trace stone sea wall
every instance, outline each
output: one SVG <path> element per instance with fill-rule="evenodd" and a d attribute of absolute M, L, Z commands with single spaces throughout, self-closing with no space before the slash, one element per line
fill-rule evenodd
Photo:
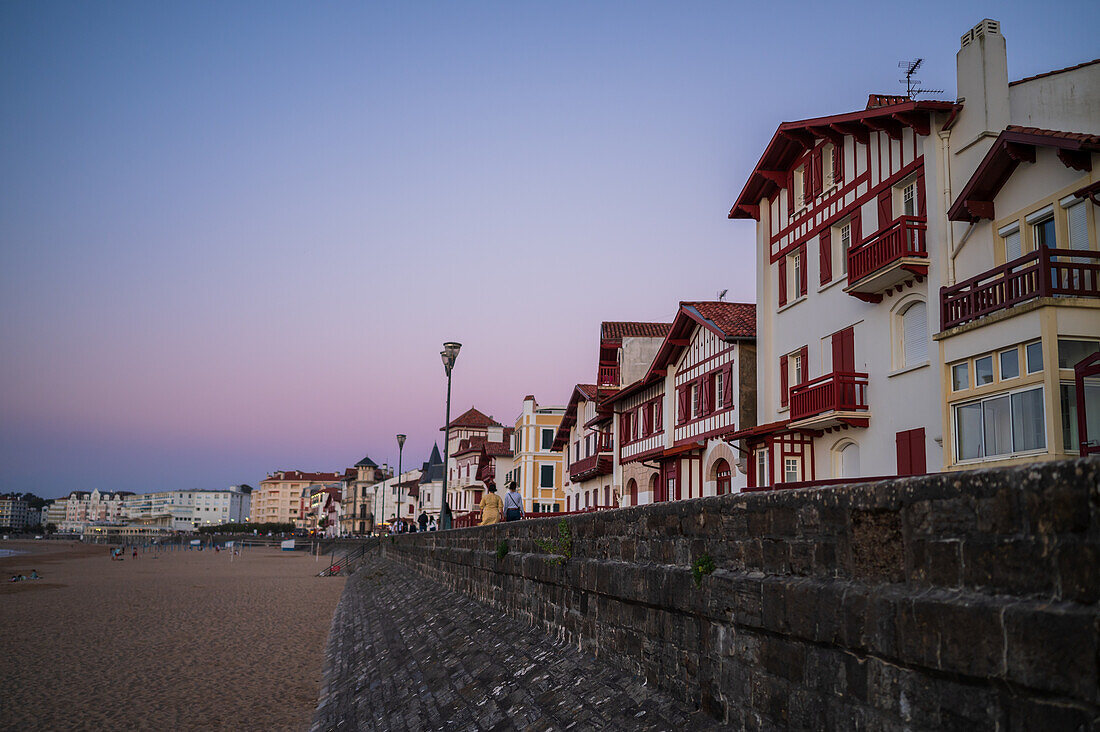
<path fill-rule="evenodd" d="M 1100 724 L 1097 640 L 1100 628 L 1100 459 L 1092 458 L 1031 466 L 897 479 L 868 485 L 741 494 L 566 517 L 569 541 L 562 540 L 560 520 L 552 518 L 455 531 L 403 536 L 381 542 L 385 556 L 642 676 L 732 725 L 747 727 L 1076 729 Z"/>

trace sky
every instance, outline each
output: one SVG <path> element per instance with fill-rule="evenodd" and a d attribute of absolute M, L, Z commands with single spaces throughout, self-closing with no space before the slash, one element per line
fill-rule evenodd
<path fill-rule="evenodd" d="M 0 3 L 0 489 L 57 497 L 74 490 L 159 490 L 256 484 L 274 469 L 341 470 L 364 457 L 396 465 L 396 433 L 407 433 L 403 467 L 424 462 L 444 420 L 446 381 L 438 353 L 444 340 L 463 343 L 453 380 L 452 417 L 473 406 L 511 425 L 529 392 L 542 404 L 566 404 L 575 383 L 593 381 L 602 320 L 671 320 L 682 300 L 754 300 L 753 221 L 727 221 L 726 214 L 779 122 L 863 109 L 868 93 L 899 93 L 899 60 L 924 57 L 920 80 L 954 99 L 954 58 L 961 34 L 987 16 L 1001 21 L 1013 79 L 1100 57 L 1095 31 L 1100 15 L 1092 3 L 978 3 L 882 4 L 650 2 L 162 2 Z"/>

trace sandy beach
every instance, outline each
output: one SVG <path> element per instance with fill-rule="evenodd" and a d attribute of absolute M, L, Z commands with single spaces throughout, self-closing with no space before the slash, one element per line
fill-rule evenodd
<path fill-rule="evenodd" d="M 0 645 L 4 652 L 0 668 L 0 729 L 83 730 L 155 729 L 300 730 L 308 728 L 317 697 L 324 649 L 334 609 L 345 580 L 314 576 L 324 565 L 305 553 L 251 548 L 232 561 L 228 552 L 195 551 L 146 553 L 122 562 L 110 561 L 107 547 L 65 542 L 6 542 L 0 547 L 29 553 L 0 558 Z M 34 568 L 43 580 L 8 583 L 14 573 L 28 574 Z"/>

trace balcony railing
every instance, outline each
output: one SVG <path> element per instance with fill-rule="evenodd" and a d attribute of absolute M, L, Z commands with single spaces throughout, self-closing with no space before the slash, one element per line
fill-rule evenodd
<path fill-rule="evenodd" d="M 790 389 L 790 413 L 792 423 L 801 420 L 832 412 L 865 412 L 868 408 L 866 397 L 867 374 L 854 372 L 833 372 Z"/>
<path fill-rule="evenodd" d="M 941 331 L 1014 306 L 1036 297 L 1100 297 L 1100 253 L 1094 251 L 1040 248 L 1026 255 L 989 270 L 978 276 L 949 287 L 941 288 Z"/>
<path fill-rule="evenodd" d="M 918 275 L 927 271 L 926 220 L 924 216 L 902 216 L 875 237 L 848 251 L 848 290 L 854 294 L 877 294 L 912 276 L 912 270 L 919 268 Z"/>
<path fill-rule="evenodd" d="M 619 386 L 619 366 L 616 364 L 601 364 L 598 368 L 598 386 L 605 387 L 615 387 Z"/>
<path fill-rule="evenodd" d="M 596 454 L 574 462 L 569 466 L 570 478 L 574 481 L 583 480 L 601 475 L 606 475 L 611 473 L 613 468 L 613 460 L 611 455 L 607 454 Z"/>

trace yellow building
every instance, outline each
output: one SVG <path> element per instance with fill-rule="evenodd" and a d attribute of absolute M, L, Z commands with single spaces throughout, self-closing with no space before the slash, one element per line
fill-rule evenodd
<path fill-rule="evenodd" d="M 527 395 L 524 400 L 522 411 L 515 424 L 514 437 L 514 453 L 512 469 L 508 474 L 508 480 L 515 480 L 523 497 L 525 514 L 565 511 L 565 497 L 563 486 L 564 453 L 553 449 L 556 435 L 566 410 L 564 406 L 539 406 L 533 395 Z M 504 484 L 500 484 L 502 497 L 504 492 Z"/>
<path fill-rule="evenodd" d="M 276 471 L 260 482 L 259 488 L 252 496 L 252 509 L 250 521 L 254 523 L 297 523 L 300 519 L 302 492 L 312 485 L 339 482 L 345 477 L 342 473 L 313 473 L 298 471 Z"/>

